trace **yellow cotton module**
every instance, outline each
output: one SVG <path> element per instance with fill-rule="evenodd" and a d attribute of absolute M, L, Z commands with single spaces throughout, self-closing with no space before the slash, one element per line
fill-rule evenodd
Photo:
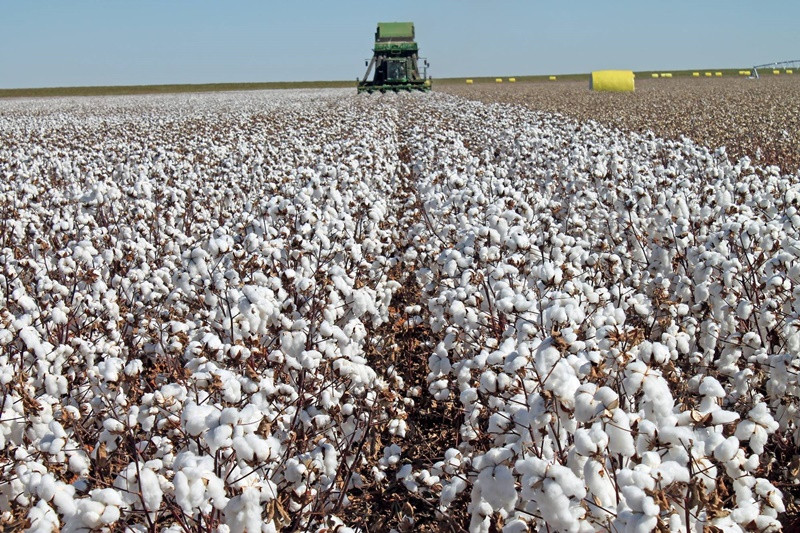
<path fill-rule="evenodd" d="M 634 91 L 635 84 L 633 71 L 629 70 L 603 70 L 591 72 L 590 89 L 596 91 L 630 92 Z"/>

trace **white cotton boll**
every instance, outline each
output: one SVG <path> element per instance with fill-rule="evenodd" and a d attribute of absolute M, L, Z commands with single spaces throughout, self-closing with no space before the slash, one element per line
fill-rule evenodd
<path fill-rule="evenodd" d="M 755 481 L 755 493 L 765 499 L 767 504 L 771 507 L 778 513 L 785 512 L 785 509 L 781 491 L 774 487 L 772 483 L 766 479 L 760 478 Z"/>
<path fill-rule="evenodd" d="M 585 463 L 583 470 L 583 474 L 589 494 L 588 500 L 590 503 L 589 507 L 595 516 L 605 517 L 610 514 L 590 504 L 594 503 L 606 509 L 612 509 L 616 500 L 616 491 L 610 474 L 599 461 L 591 459 Z"/>
<path fill-rule="evenodd" d="M 233 428 L 229 425 L 221 425 L 215 427 L 206 433 L 205 438 L 211 452 L 213 453 L 222 448 L 232 447 L 232 440 Z"/>
<path fill-rule="evenodd" d="M 726 439 L 716 446 L 713 453 L 714 456 L 719 462 L 726 463 L 734 458 L 739 449 L 739 441 L 734 435 Z"/>
<path fill-rule="evenodd" d="M 546 523 L 560 531 L 579 531 L 579 525 L 577 519 L 585 514 L 585 510 L 579 509 L 580 515 L 576 517 L 569 499 L 565 494 L 558 482 L 554 481 L 550 479 L 546 479 L 543 484 L 543 490 L 538 491 L 536 499 L 542 516 Z"/>
<path fill-rule="evenodd" d="M 738 413 L 721 409 L 717 409 L 712 412 L 711 424 L 716 425 L 723 425 L 732 423 L 739 419 L 740 417 Z"/>
<path fill-rule="evenodd" d="M 407 426 L 405 420 L 399 419 L 392 419 L 389 423 L 388 428 L 387 428 L 390 434 L 395 435 L 399 437 L 405 437 L 406 433 Z"/>
<path fill-rule="evenodd" d="M 124 361 L 117 357 L 108 357 L 96 365 L 99 373 L 105 381 L 112 382 L 116 382 L 119 378 L 119 374 L 122 370 L 124 366 Z"/>
<path fill-rule="evenodd" d="M 593 398 L 602 405 L 604 409 L 614 409 L 619 406 L 619 396 L 616 391 L 606 386 L 598 388 Z"/>
<path fill-rule="evenodd" d="M 574 412 L 576 420 L 583 423 L 590 421 L 602 410 L 602 404 L 595 399 L 596 387 L 593 383 L 585 383 L 578 388 L 576 392 Z"/>
<path fill-rule="evenodd" d="M 456 300 L 451 303 L 449 310 L 454 322 L 462 327 L 464 325 L 466 316 L 466 308 L 463 302 Z"/>
<path fill-rule="evenodd" d="M 45 500 L 39 500 L 36 505 L 31 507 L 27 515 L 30 525 L 26 531 L 33 533 L 50 533 L 60 530 L 60 523 L 59 518 L 55 511 L 49 506 Z"/>
<path fill-rule="evenodd" d="M 461 477 L 453 477 L 448 483 L 444 484 L 440 494 L 440 508 L 445 509 L 449 507 L 450 505 L 456 498 L 467 486 L 467 482 Z"/>
<path fill-rule="evenodd" d="M 590 431 L 584 428 L 579 428 L 574 435 L 574 442 L 577 453 L 587 457 L 597 453 L 598 449 L 597 445 L 592 437 Z"/>
<path fill-rule="evenodd" d="M 655 342 L 652 344 L 651 359 L 652 361 L 658 364 L 663 364 L 667 363 L 670 359 L 670 352 L 669 348 L 665 345 L 659 342 Z"/>
<path fill-rule="evenodd" d="M 222 341 L 216 334 L 212 333 L 207 333 L 202 337 L 202 342 L 206 347 L 209 350 L 213 352 L 222 349 L 223 345 Z"/>
<path fill-rule="evenodd" d="M 736 316 L 743 320 L 748 320 L 752 314 L 753 308 L 752 303 L 746 300 L 741 300 L 738 305 L 736 309 Z"/>
<path fill-rule="evenodd" d="M 428 388 L 431 395 L 438 401 L 443 401 L 447 399 L 450 395 L 449 384 L 447 379 L 441 379 L 431 383 Z"/>
<path fill-rule="evenodd" d="M 81 451 L 70 454 L 68 464 L 69 470 L 74 473 L 81 475 L 86 475 L 88 472 L 90 464 L 88 456 L 85 452 Z"/>
<path fill-rule="evenodd" d="M 431 373 L 430 375 L 435 378 L 444 375 L 449 374 L 451 369 L 451 364 L 444 346 L 440 343 L 435 349 L 433 354 L 429 357 L 428 362 L 429 369 Z"/>
<path fill-rule="evenodd" d="M 481 392 L 488 393 L 495 393 L 497 390 L 497 376 L 494 372 L 490 370 L 486 370 L 481 374 L 480 381 L 480 388 Z"/>
<path fill-rule="evenodd" d="M 734 434 L 740 441 L 747 441 L 752 451 L 758 454 L 763 453 L 764 447 L 768 439 L 768 435 L 778 430 L 779 425 L 768 412 L 766 404 L 762 402 L 757 404 L 748 413 L 748 418 L 738 423 Z"/>
<path fill-rule="evenodd" d="M 247 439 L 243 436 L 237 436 L 232 439 L 231 446 L 235 452 L 238 459 L 248 461 L 252 461 L 254 457 L 254 451 Z"/>
<path fill-rule="evenodd" d="M 143 370 L 143 362 L 139 359 L 133 359 L 126 364 L 124 368 L 124 374 L 129 377 L 141 374 Z"/>
<path fill-rule="evenodd" d="M 224 522 L 230 529 L 230 533 L 260 533 L 262 524 L 262 507 L 260 503 L 260 491 L 254 487 L 245 487 L 240 495 L 230 499 L 224 509 Z"/>
<path fill-rule="evenodd" d="M 605 425 L 605 430 L 608 435 L 608 450 L 613 453 L 620 454 L 625 457 L 631 457 L 635 455 L 635 448 L 634 441 L 627 414 L 621 409 L 617 408 L 613 412 L 612 420 Z"/>
<path fill-rule="evenodd" d="M 689 483 L 690 479 L 690 474 L 688 468 L 684 465 L 672 460 L 667 460 L 662 462 L 658 466 L 653 472 L 654 477 L 661 476 L 661 481 L 663 486 L 667 486 L 674 482 Z"/>
<path fill-rule="evenodd" d="M 323 356 L 319 351 L 313 350 L 305 350 L 300 354 L 299 361 L 303 368 L 307 370 L 314 370 L 318 368 L 322 360 Z"/>
<path fill-rule="evenodd" d="M 744 502 L 737 501 L 737 506 L 732 510 L 731 517 L 737 524 L 746 524 L 754 522 L 760 516 L 760 510 L 758 505 L 754 501 Z"/>
<path fill-rule="evenodd" d="M 702 381 L 699 388 L 699 394 L 703 396 L 709 396 L 717 398 L 724 398 L 726 394 L 724 389 L 717 379 L 711 376 L 705 376 Z"/>
<path fill-rule="evenodd" d="M 53 475 L 48 473 L 42 476 L 37 484 L 36 491 L 40 498 L 45 501 L 51 501 L 57 490 L 56 481 Z"/>
<path fill-rule="evenodd" d="M 103 427 L 111 433 L 115 433 L 120 434 L 125 431 L 125 426 L 118 420 L 112 418 L 108 418 L 103 421 Z"/>
<path fill-rule="evenodd" d="M 58 397 L 67 393 L 68 389 L 68 384 L 67 380 L 64 376 L 48 374 L 44 380 L 46 393 L 52 396 Z"/>
<path fill-rule="evenodd" d="M 79 510 L 79 519 L 85 527 L 96 528 L 102 525 L 101 517 L 105 510 L 105 506 L 101 503 L 85 499 L 81 499 L 78 504 Z"/>
<path fill-rule="evenodd" d="M 369 312 L 375 312 L 375 307 L 373 301 L 367 290 L 363 288 L 353 291 L 351 295 L 352 299 L 352 311 L 356 318 L 359 318 Z"/>
<path fill-rule="evenodd" d="M 197 483 L 191 483 L 186 473 L 182 471 L 177 471 L 173 479 L 173 485 L 175 493 L 175 501 L 184 511 L 191 513 L 195 503 L 199 498 L 192 496 L 196 493 L 202 499 L 202 486 Z"/>
<path fill-rule="evenodd" d="M 219 412 L 212 406 L 206 404 L 200 405 L 194 403 L 190 403 L 185 406 L 181 416 L 181 421 L 184 428 L 189 435 L 194 436 L 198 436 L 209 427 L 212 423 L 216 423 Z"/>
<path fill-rule="evenodd" d="M 403 480 L 411 476 L 412 472 L 412 464 L 405 464 L 397 471 L 395 478 L 398 480 Z"/>
<path fill-rule="evenodd" d="M 514 352 L 506 358 L 503 368 L 504 372 L 508 374 L 515 374 L 521 369 L 527 366 L 529 359 L 525 356 L 522 355 L 517 352 Z"/>
<path fill-rule="evenodd" d="M 529 525 L 523 520 L 519 518 L 515 518 L 505 523 L 502 530 L 502 533 L 526 533 L 530 531 Z"/>
<path fill-rule="evenodd" d="M 74 516 L 77 512 L 77 503 L 74 497 L 76 490 L 75 485 L 63 485 L 58 487 L 52 501 L 59 513 L 64 516 Z"/>
<path fill-rule="evenodd" d="M 642 384 L 642 388 L 644 395 L 642 402 L 648 419 L 655 421 L 662 422 L 668 418 L 673 418 L 672 413 L 674 402 L 668 383 L 660 376 L 651 374 L 645 377 Z"/>
<path fill-rule="evenodd" d="M 60 308 L 56 307 L 51 310 L 51 318 L 53 323 L 57 325 L 62 325 L 66 324 L 68 319 L 67 314 Z"/>
<path fill-rule="evenodd" d="M 635 486 L 626 486 L 621 489 L 622 494 L 624 495 L 626 504 L 635 512 L 642 513 L 648 516 L 657 516 L 659 513 L 659 507 L 654 501 L 652 497 L 646 495 L 642 488 Z"/>
<path fill-rule="evenodd" d="M 556 481 L 564 495 L 581 499 L 586 496 L 586 490 L 583 481 L 570 469 L 564 466 L 557 464 L 553 464 L 548 468 L 547 475 L 551 478 Z"/>
<path fill-rule="evenodd" d="M 504 465 L 484 468 L 479 474 L 473 485 L 473 492 L 472 494 L 473 502 L 483 501 L 489 503 L 494 512 L 501 512 L 501 515 L 506 516 L 512 511 L 517 500 L 517 493 L 515 487 L 515 482 L 510 469 Z"/>

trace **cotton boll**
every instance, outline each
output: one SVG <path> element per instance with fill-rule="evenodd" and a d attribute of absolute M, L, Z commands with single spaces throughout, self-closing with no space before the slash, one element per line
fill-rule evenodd
<path fill-rule="evenodd" d="M 718 445 L 716 447 L 713 452 L 714 457 L 720 462 L 725 463 L 732 460 L 739 450 L 739 441 L 734 435 L 726 439 Z"/>
<path fill-rule="evenodd" d="M 661 376 L 653 375 L 649 375 L 642 381 L 642 389 L 644 394 L 642 402 L 648 419 L 661 422 L 672 417 L 672 410 L 674 406 L 674 401 L 668 383 Z"/>
<path fill-rule="evenodd" d="M 45 500 L 39 500 L 36 505 L 31 507 L 27 515 L 30 525 L 27 531 L 38 533 L 49 533 L 60 530 L 60 523 L 59 518 L 55 511 L 49 506 Z"/>
<path fill-rule="evenodd" d="M 620 454 L 624 457 L 631 457 L 635 455 L 635 450 L 634 441 L 628 417 L 622 409 L 614 409 L 612 418 L 605 426 L 605 430 L 608 435 L 608 450 L 612 453 Z"/>
<path fill-rule="evenodd" d="M 453 477 L 448 483 L 444 484 L 440 494 L 440 509 L 446 510 L 456 498 L 467 486 L 467 482 L 461 477 Z"/>
<path fill-rule="evenodd" d="M 499 512 L 504 516 L 508 516 L 512 511 L 517 500 L 517 495 L 511 470 L 505 465 L 484 468 L 479 474 L 473 485 L 472 498 L 473 505 L 476 505 L 480 502 L 485 502 L 489 504 L 494 512 Z"/>
<path fill-rule="evenodd" d="M 245 487 L 240 495 L 230 499 L 224 510 L 224 522 L 230 529 L 231 533 L 255 533 L 261 531 L 262 521 L 262 507 L 260 503 L 260 491 L 254 487 Z"/>
<path fill-rule="evenodd" d="M 736 309 L 736 316 L 743 320 L 748 320 L 753 310 L 753 305 L 749 301 L 745 300 L 741 300 L 738 305 Z"/>
<path fill-rule="evenodd" d="M 590 459 L 584 464 L 583 474 L 589 494 L 589 501 L 597 505 L 592 506 L 590 503 L 589 508 L 593 515 L 601 519 L 605 519 L 610 516 L 609 512 L 602 509 L 612 509 L 616 501 L 616 490 L 612 481 L 610 473 L 606 470 L 600 462 Z"/>
<path fill-rule="evenodd" d="M 181 416 L 181 421 L 183 426 L 189 435 L 198 436 L 209 427 L 212 423 L 216 423 L 218 413 L 214 407 L 209 405 L 200 405 L 193 403 L 186 405 Z"/>
<path fill-rule="evenodd" d="M 467 312 L 464 303 L 458 300 L 456 300 L 451 303 L 449 310 L 450 315 L 453 317 L 453 321 L 457 324 L 461 326 L 465 325 L 466 314 Z"/>
<path fill-rule="evenodd" d="M 711 376 L 705 376 L 702 381 L 699 389 L 699 393 L 704 396 L 710 396 L 716 398 L 724 398 L 726 394 L 724 389 L 721 385 L 718 380 Z"/>
<path fill-rule="evenodd" d="M 491 394 L 497 392 L 497 376 L 494 372 L 490 370 L 486 370 L 481 374 L 480 383 L 480 392 Z"/>
<path fill-rule="evenodd" d="M 779 426 L 774 420 L 768 411 L 765 404 L 762 402 L 757 404 L 749 411 L 747 419 L 740 421 L 737 425 L 734 436 L 741 441 L 747 441 L 751 449 L 757 454 L 763 453 L 764 447 L 768 439 L 768 435 L 776 431 Z"/>

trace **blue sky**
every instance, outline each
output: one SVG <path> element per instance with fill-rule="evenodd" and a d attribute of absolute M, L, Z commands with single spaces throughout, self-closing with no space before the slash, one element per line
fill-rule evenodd
<path fill-rule="evenodd" d="M 584 72 L 608 68 L 650 69 L 733 68 L 800 57 L 800 1 L 755 2 L 706 0 L 541 2 L 530 0 L 406 0 L 402 1 L 366 0 L 313 1 L 199 0 L 4 0 L 0 12 L 0 88 L 61 86 L 353 79 L 364 74 L 363 60 L 369 57 L 376 21 L 414 21 L 422 55 L 429 58 L 432 77 L 503 76 Z"/>

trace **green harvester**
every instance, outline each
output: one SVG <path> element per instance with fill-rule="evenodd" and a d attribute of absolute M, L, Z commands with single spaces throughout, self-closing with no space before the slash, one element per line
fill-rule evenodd
<path fill-rule="evenodd" d="M 380 22 L 377 27 L 372 59 L 366 62 L 367 70 L 363 78 L 358 82 L 358 92 L 379 92 L 383 93 L 389 91 L 431 91 L 431 80 L 427 76 L 428 61 L 418 57 L 418 44 L 414 41 L 415 35 L 413 22 Z M 424 70 L 421 74 L 418 62 L 423 60 Z M 367 80 L 374 68 L 374 76 L 371 82 Z"/>

